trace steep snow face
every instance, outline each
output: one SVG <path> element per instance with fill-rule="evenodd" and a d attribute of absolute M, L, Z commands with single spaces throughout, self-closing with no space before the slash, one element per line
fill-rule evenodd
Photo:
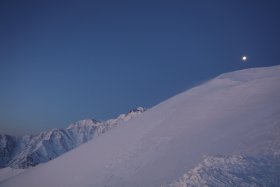
<path fill-rule="evenodd" d="M 76 122 L 72 124 L 66 129 L 53 129 L 46 131 L 40 133 L 36 135 L 31 135 L 20 137 L 15 137 L 7 135 L 0 135 L 0 168 L 2 167 L 25 168 L 49 161 L 82 144 L 86 142 L 116 126 L 135 117 L 146 110 L 140 107 L 129 112 L 129 113 L 120 115 L 118 118 L 102 122 L 92 119 L 87 119 Z"/>
<path fill-rule="evenodd" d="M 122 125 L 67 153 L 47 163 L 31 169 L 1 184 L 2 187 L 22 186 L 27 187 L 38 186 L 45 187 L 58 186 L 62 187 L 117 186 L 127 187 L 132 186 L 157 186 L 174 184 L 179 180 L 183 186 L 194 183 L 188 178 L 199 178 L 198 184 L 221 184 L 230 178 L 249 173 L 253 177 L 252 168 L 257 168 L 256 172 L 266 175 L 267 170 L 266 166 L 277 166 L 271 171 L 273 180 L 279 169 L 279 161 L 277 155 L 280 149 L 280 106 L 278 100 L 280 93 L 280 66 L 264 68 L 257 68 L 233 72 L 222 75 L 202 85 L 189 90 L 169 99 L 150 109 L 138 117 Z M 220 183 L 213 183 L 218 175 L 210 173 L 213 165 L 215 170 L 223 174 Z M 237 180 L 233 180 L 232 186 L 238 186 L 235 181 L 245 182 L 249 181 L 242 177 Z M 206 179 L 201 177 L 200 172 L 205 172 L 207 178 L 215 178 L 208 183 Z M 264 160 L 267 165 L 263 168 L 254 159 Z M 259 181 L 254 181 L 258 184 L 264 184 Z M 243 166 L 249 166 L 248 170 Z M 184 177 L 189 172 L 188 176 Z"/>

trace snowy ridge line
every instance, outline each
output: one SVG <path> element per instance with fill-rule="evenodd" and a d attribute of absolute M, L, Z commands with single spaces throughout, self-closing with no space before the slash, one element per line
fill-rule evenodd
<path fill-rule="evenodd" d="M 0 135 L 0 168 L 8 167 L 17 168 L 27 168 L 32 166 L 36 166 L 37 164 L 44 163 L 55 158 L 96 137 L 106 132 L 112 128 L 117 126 L 122 123 L 128 121 L 142 113 L 146 110 L 142 107 L 137 107 L 139 108 L 133 109 L 126 114 L 120 114 L 117 118 L 104 121 L 98 121 L 94 119 L 85 119 L 71 124 L 65 129 L 61 129 L 57 128 L 41 132 L 35 135 L 28 135 L 20 137 L 17 137 L 9 135 Z"/>

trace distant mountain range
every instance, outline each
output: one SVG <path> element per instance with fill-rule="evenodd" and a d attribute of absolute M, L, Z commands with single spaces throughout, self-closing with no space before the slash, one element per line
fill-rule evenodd
<path fill-rule="evenodd" d="M 100 121 L 93 119 L 85 119 L 74 123 L 65 129 L 59 129 L 57 128 L 49 130 L 33 135 L 28 135 L 19 137 L 8 135 L 0 135 L 0 168 L 8 167 L 17 168 L 26 168 L 40 164 L 46 162 L 55 158 L 67 152 L 88 141 L 129 120 L 137 116 L 145 111 L 144 107 L 139 107 L 132 110 L 127 113 L 128 114 L 123 114 L 114 119 L 112 119 L 105 121 Z"/>

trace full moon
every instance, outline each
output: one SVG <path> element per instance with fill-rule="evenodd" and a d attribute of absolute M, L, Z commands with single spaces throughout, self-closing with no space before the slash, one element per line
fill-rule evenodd
<path fill-rule="evenodd" d="M 242 61 L 246 61 L 247 59 L 246 55 L 245 57 L 244 55 L 242 58 Z"/>

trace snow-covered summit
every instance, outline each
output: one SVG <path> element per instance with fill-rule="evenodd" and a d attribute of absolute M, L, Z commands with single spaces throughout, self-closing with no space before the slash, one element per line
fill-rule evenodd
<path fill-rule="evenodd" d="M 129 113 L 136 112 L 144 112 L 146 109 L 142 107 L 137 107 L 139 108 L 135 108 L 129 111 Z"/>
<path fill-rule="evenodd" d="M 236 71 L 228 73 L 225 73 L 217 77 L 216 79 L 228 79 L 234 81 L 246 82 L 247 81 L 254 80 L 262 78 L 267 78 L 274 77 L 278 75 L 280 70 L 280 66 L 274 66 L 273 68 L 269 67 L 256 68 L 252 68 L 243 70 Z"/>
<path fill-rule="evenodd" d="M 99 121 L 94 119 L 83 119 L 85 120 L 81 120 L 71 124 L 66 128 L 68 129 L 80 127 L 85 127 L 90 126 L 97 125 L 101 123 L 103 123 Z"/>

